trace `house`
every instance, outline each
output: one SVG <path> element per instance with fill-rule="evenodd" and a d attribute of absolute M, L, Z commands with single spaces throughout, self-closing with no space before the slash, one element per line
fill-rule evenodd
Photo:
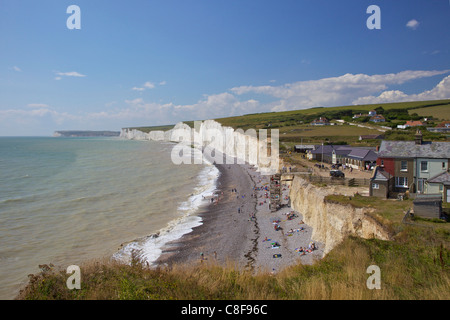
<path fill-rule="evenodd" d="M 375 115 L 373 116 L 368 120 L 375 123 L 384 122 L 386 121 L 384 117 L 381 115 Z"/>
<path fill-rule="evenodd" d="M 310 160 L 314 160 L 328 163 L 332 163 L 332 152 L 336 146 L 330 145 L 317 145 L 314 150 L 309 151 L 308 154 L 308 159 Z"/>
<path fill-rule="evenodd" d="M 375 150 L 364 148 L 352 148 L 349 153 L 343 156 L 343 164 L 355 169 L 366 170 L 370 170 L 375 167 L 378 156 L 377 152 Z"/>
<path fill-rule="evenodd" d="M 384 167 L 376 166 L 373 172 L 370 183 L 369 191 L 369 195 L 372 196 L 384 198 L 389 198 L 389 193 L 393 191 L 394 181 L 394 177 L 384 170 Z"/>
<path fill-rule="evenodd" d="M 377 114 L 375 110 L 371 110 L 370 112 L 369 110 L 368 116 L 372 116 L 371 117 L 376 115 Z"/>
<path fill-rule="evenodd" d="M 353 115 L 352 119 L 357 119 L 363 117 L 369 117 L 369 115 L 367 114 L 360 114 L 362 113 Z"/>
<path fill-rule="evenodd" d="M 425 124 L 421 121 L 415 121 L 409 120 L 403 125 L 397 125 L 397 128 L 401 129 L 405 129 L 411 127 L 424 126 Z"/>
<path fill-rule="evenodd" d="M 321 117 L 319 118 L 314 120 L 309 124 L 314 125 L 330 125 L 330 123 L 327 118 L 323 117 Z"/>
<path fill-rule="evenodd" d="M 406 122 L 405 125 L 409 127 L 424 126 L 424 123 L 421 121 L 414 121 L 410 120 Z"/>
<path fill-rule="evenodd" d="M 332 163 L 345 165 L 353 169 L 368 170 L 372 169 L 376 164 L 377 157 L 377 153 L 374 148 L 351 147 L 347 146 L 339 146 L 332 151 Z"/>
<path fill-rule="evenodd" d="M 331 164 L 338 164 L 345 165 L 352 168 L 362 170 L 371 169 L 376 163 L 377 157 L 376 148 L 353 147 L 346 145 L 319 145 L 313 150 L 309 152 L 309 160 L 315 160 Z"/>
<path fill-rule="evenodd" d="M 450 142 L 423 142 L 421 131 L 417 131 L 414 141 L 392 141 L 382 140 L 378 154 L 377 165 L 382 167 L 384 171 L 394 177 L 394 186 L 393 191 L 396 192 L 427 193 L 426 184 L 427 180 L 433 178 L 442 173 L 447 171 L 449 167 L 450 149 Z"/>
<path fill-rule="evenodd" d="M 437 127 L 431 128 L 427 128 L 428 131 L 433 132 L 449 133 L 450 131 L 450 121 L 445 121 L 435 126 Z"/>
<path fill-rule="evenodd" d="M 431 178 L 426 181 L 426 193 L 435 194 L 441 194 L 443 202 L 445 202 L 449 203 L 450 201 L 450 172 L 446 171 L 441 173 L 436 176 Z"/>

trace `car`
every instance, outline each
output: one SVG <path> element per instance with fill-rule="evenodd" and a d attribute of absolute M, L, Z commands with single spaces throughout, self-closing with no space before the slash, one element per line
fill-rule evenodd
<path fill-rule="evenodd" d="M 332 177 L 345 178 L 345 174 L 342 171 L 338 170 L 330 170 L 330 176 Z"/>

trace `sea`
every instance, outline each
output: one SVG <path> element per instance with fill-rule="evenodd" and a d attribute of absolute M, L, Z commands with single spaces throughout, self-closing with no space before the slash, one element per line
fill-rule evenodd
<path fill-rule="evenodd" d="M 151 265 L 159 257 L 165 244 L 180 237 L 202 223 L 198 213 L 216 189 L 219 172 L 217 168 L 209 163 L 176 165 L 171 160 L 171 154 L 174 144 L 169 142 L 128 140 L 118 137 L 72 138 L 54 137 L 0 137 L 0 299 L 13 299 L 27 282 L 28 275 L 40 272 L 39 265 L 50 264 L 65 268 L 70 265 L 78 265 L 93 259 L 107 258 L 129 263 L 132 254 Z"/>

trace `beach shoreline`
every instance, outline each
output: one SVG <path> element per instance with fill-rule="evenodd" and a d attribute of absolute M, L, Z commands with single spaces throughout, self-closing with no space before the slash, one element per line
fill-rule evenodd
<path fill-rule="evenodd" d="M 282 207 L 275 212 L 270 212 L 268 187 L 271 176 L 260 174 L 254 166 L 246 164 L 213 164 L 220 170 L 220 175 L 217 181 L 216 198 L 213 202 L 205 203 L 198 214 L 202 218 L 202 223 L 180 238 L 165 245 L 159 258 L 153 263 L 157 266 L 166 266 L 170 267 L 175 264 L 215 263 L 221 265 L 231 265 L 242 270 L 246 269 L 255 273 L 262 272 L 277 273 L 286 267 L 300 263 L 305 264 L 312 264 L 315 260 L 323 257 L 323 244 L 315 243 L 316 250 L 308 252 L 308 247 L 312 241 L 311 237 L 312 228 L 303 223 L 301 214 L 292 210 L 289 205 L 289 186 L 282 185 Z M 274 228 L 274 220 L 278 221 L 278 228 Z"/>
<path fill-rule="evenodd" d="M 251 198 L 252 182 L 250 178 L 239 165 L 214 165 L 220 170 L 220 175 L 217 181 L 217 187 L 213 203 L 207 198 L 198 215 L 202 220 L 200 225 L 193 228 L 192 232 L 184 235 L 179 239 L 166 244 L 161 255 L 154 264 L 161 265 L 171 265 L 175 263 L 182 263 L 197 262 L 209 260 L 221 263 L 232 262 L 237 263 L 239 267 L 245 267 L 245 259 L 244 255 L 248 252 L 254 231 L 254 227 L 249 221 L 245 213 L 253 211 L 256 205 L 256 201 L 247 201 Z"/>

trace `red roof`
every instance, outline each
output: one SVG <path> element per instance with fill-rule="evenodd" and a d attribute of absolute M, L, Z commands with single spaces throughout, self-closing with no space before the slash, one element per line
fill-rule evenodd
<path fill-rule="evenodd" d="M 450 125 L 450 121 L 445 121 L 441 123 L 436 126 L 437 127 L 449 127 Z"/>
<path fill-rule="evenodd" d="M 423 126 L 424 124 L 420 121 L 407 121 L 405 125 L 412 126 L 410 127 L 419 126 Z"/>

